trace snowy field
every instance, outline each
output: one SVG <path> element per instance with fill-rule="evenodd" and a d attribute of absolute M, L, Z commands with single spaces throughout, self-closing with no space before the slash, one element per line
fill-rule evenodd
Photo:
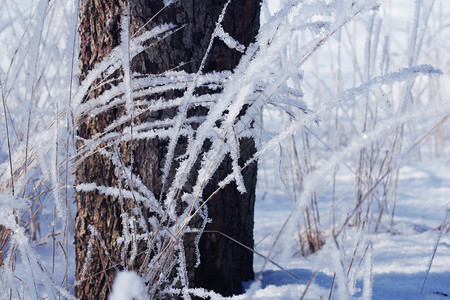
<path fill-rule="evenodd" d="M 256 197 L 254 265 L 255 281 L 245 283 L 246 293 L 230 299 L 448 299 L 450 295 L 450 79 L 450 6 L 447 0 L 384 0 L 376 11 L 353 12 L 354 6 L 350 1 L 304 1 L 268 0 L 262 5 L 262 41 L 273 33 L 273 44 L 262 47 L 267 57 L 255 55 L 265 77 L 255 84 L 267 98 L 260 111 L 264 115 L 261 127 L 258 178 Z M 68 99 L 79 90 L 77 63 L 71 72 L 71 58 L 77 57 L 76 16 L 75 2 L 17 1 L 0 1 L 0 81 L 3 105 L 0 120 L 0 224 L 12 230 L 17 261 L 6 244 L 0 244 L 4 266 L 0 273 L 0 299 L 21 299 L 73 297 L 75 270 L 73 239 L 75 206 L 71 202 L 75 179 L 69 165 L 71 129 L 65 112 L 77 112 Z M 121 273 L 113 288 L 115 300 L 134 297 L 145 299 L 145 287 L 135 273 Z M 16 189 L 25 186 L 23 194 L 11 196 L 10 163 L 22 175 L 17 176 Z M 22 172 L 24 152 L 32 152 L 29 170 Z M 224 297 L 200 289 L 191 293 L 219 299 Z M 279 32 L 276 28 L 286 28 L 295 33 Z M 26 197 L 27 185 L 36 188 Z M 367 7 L 378 1 L 365 0 Z M 10 128 L 4 127 L 6 114 Z M 298 64 L 297 55 L 305 60 Z"/>
<path fill-rule="evenodd" d="M 335 251 L 326 246 L 318 253 L 305 257 L 301 255 L 298 236 L 277 235 L 286 230 L 284 223 L 294 209 L 292 190 L 281 181 L 280 167 L 276 156 L 261 159 L 258 181 L 255 229 L 255 250 L 265 255 L 271 252 L 271 258 L 281 266 L 284 270 L 255 254 L 254 270 L 261 278 L 257 286 L 252 286 L 246 295 L 234 297 L 236 299 L 312 299 L 347 299 L 351 294 L 353 298 L 394 299 L 445 299 L 450 296 L 450 170 L 449 147 L 448 142 L 444 151 L 447 155 L 431 160 L 409 157 L 399 171 L 397 196 L 394 219 L 384 215 L 376 234 L 372 223 L 364 234 L 357 228 L 348 227 L 340 238 L 339 251 Z M 414 1 L 384 1 L 379 11 L 385 16 L 384 25 L 397 33 L 393 40 L 400 50 L 406 48 L 407 33 L 412 23 L 414 12 Z M 321 220 L 319 230 L 328 244 L 333 242 L 330 230 L 332 222 L 333 194 L 333 184 L 329 176 L 315 186 L 318 188 L 317 199 Z M 342 165 L 335 179 L 335 196 L 340 203 L 334 219 L 344 218 L 353 209 L 355 177 Z M 345 288 L 331 291 L 336 260 L 342 262 L 342 270 L 349 273 Z M 323 53 L 319 53 L 319 58 L 305 67 L 305 74 L 314 73 L 314 68 L 328 69 L 333 63 Z M 443 15 L 450 13 L 450 4 L 436 3 Z M 449 71 L 448 57 L 438 67 Z M 442 129 L 446 135 L 450 132 L 450 125 L 447 120 Z M 372 286 L 372 294 L 363 291 L 367 283 Z M 449 77 L 445 74 L 442 83 L 448 86 Z M 335 43 L 330 49 L 325 51 L 337 50 Z M 449 99 L 447 93 L 444 102 L 448 104 Z M 449 30 L 445 28 L 445 36 L 449 36 Z M 367 279 L 368 272 L 372 274 L 372 279 Z M 275 5 L 270 7 L 272 11 L 277 10 Z M 370 263 L 365 262 L 370 254 Z"/>
<path fill-rule="evenodd" d="M 449 159 L 444 159 L 430 163 L 416 163 L 402 169 L 399 182 L 399 196 L 394 225 L 387 224 L 378 234 L 366 234 L 362 237 L 357 230 L 348 229 L 342 242 L 342 255 L 345 268 L 349 266 L 357 242 L 359 242 L 358 252 L 362 252 L 369 241 L 373 246 L 372 258 L 373 286 L 373 299 L 443 299 L 450 294 L 450 237 L 448 233 L 442 233 L 437 228 L 442 226 L 449 206 L 450 184 Z M 277 299 L 299 299 L 313 273 L 317 271 L 304 299 L 328 299 L 330 292 L 333 274 L 330 270 L 331 260 L 340 260 L 339 254 L 333 252 L 303 257 L 298 254 L 283 258 L 283 249 L 297 244 L 286 238 L 279 240 L 271 257 L 283 267 L 287 272 L 268 262 L 262 271 L 260 288 L 244 296 L 237 296 L 232 299 Z M 281 191 L 272 171 L 267 174 L 260 174 L 258 185 L 258 200 L 256 208 L 255 234 L 256 250 L 260 253 L 269 253 L 276 236 L 292 209 L 288 193 Z M 350 282 L 354 284 L 354 297 L 358 298 L 362 296 L 361 290 L 363 286 L 363 275 L 366 267 L 363 263 Z M 319 206 L 330 207 L 330 198 L 326 188 L 319 197 Z M 264 263 L 264 259 L 255 255 L 255 272 L 260 272 Z M 429 274 L 422 292 L 421 291 L 434 250 L 436 250 Z M 342 186 L 353 186 L 343 177 L 338 183 Z M 330 218 L 325 212 L 322 218 Z M 299 279 L 291 275 L 287 271 L 296 275 Z"/>

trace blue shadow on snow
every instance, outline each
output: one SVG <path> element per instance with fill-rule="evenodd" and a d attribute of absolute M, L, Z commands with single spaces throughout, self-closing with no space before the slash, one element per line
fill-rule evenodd
<path fill-rule="evenodd" d="M 414 274 L 396 273 L 377 274 L 373 277 L 373 291 L 372 299 L 397 299 L 401 300 L 428 299 L 450 299 L 450 272 L 436 273 L 430 273 L 426 283 L 422 295 L 420 292 L 425 276 L 425 272 L 412 273 Z M 261 282 L 262 289 L 270 285 L 278 286 L 298 284 L 307 284 L 312 275 L 311 270 L 301 269 L 292 269 L 288 270 L 300 279 L 297 279 L 283 270 L 270 270 L 264 271 Z M 333 277 L 322 273 L 317 273 L 313 281 L 313 283 L 325 289 L 330 289 Z M 357 280 L 356 288 L 362 291 L 363 285 L 363 280 Z M 363 292 L 358 292 L 353 297 L 361 297 Z"/>

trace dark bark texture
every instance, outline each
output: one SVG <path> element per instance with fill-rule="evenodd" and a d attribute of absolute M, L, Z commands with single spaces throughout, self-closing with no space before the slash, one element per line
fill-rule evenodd
<path fill-rule="evenodd" d="M 251 252 L 215 231 L 219 231 L 248 246 L 253 247 L 253 218 L 256 180 L 256 163 L 243 170 L 247 193 L 241 195 L 231 183 L 214 196 L 208 203 L 209 218 L 212 219 L 200 241 L 201 264 L 194 269 L 195 255 L 191 237 L 185 237 L 185 248 L 190 286 L 210 289 L 227 296 L 242 292 L 241 282 L 253 279 L 253 256 Z M 130 4 L 131 12 L 131 35 L 147 22 L 146 30 L 164 23 L 172 23 L 183 28 L 136 57 L 132 60 L 132 71 L 144 74 L 159 74 L 171 69 L 184 70 L 188 72 L 197 72 L 220 14 L 227 0 L 183 0 L 165 8 L 162 0 L 131 0 Z M 101 195 L 97 192 L 83 193 L 76 194 L 77 207 L 76 226 L 76 278 L 81 279 L 89 241 L 92 240 L 92 257 L 88 264 L 85 278 L 76 289 L 76 296 L 82 299 L 105 299 L 111 288 L 115 272 L 123 267 L 117 264 L 120 260 L 120 247 L 115 243 L 122 231 L 120 202 L 115 198 Z M 81 49 L 80 53 L 81 79 L 104 57 L 120 44 L 120 24 L 127 0 L 82 0 L 80 16 Z M 135 141 L 133 147 L 121 145 L 120 152 L 133 151 L 134 162 L 129 162 L 134 172 L 139 175 L 144 183 L 158 198 L 163 196 L 165 191 L 161 182 L 162 169 L 168 141 L 159 139 Z M 229 4 L 223 24 L 224 30 L 243 45 L 253 42 L 259 28 L 259 18 L 260 0 L 234 0 Z M 110 160 L 97 152 L 84 159 L 76 168 L 77 183 L 93 182 L 106 186 L 118 186 L 114 168 Z M 206 62 L 203 72 L 232 70 L 239 61 L 241 54 L 228 48 L 222 41 L 216 39 Z M 80 121 L 77 133 L 81 141 L 101 131 L 124 112 L 117 107 L 89 121 Z M 231 172 L 231 160 L 227 157 L 204 190 L 203 199 L 207 199 L 217 188 L 217 183 Z M 251 139 L 242 139 L 240 143 L 241 151 L 241 165 L 255 153 L 255 142 Z M 177 112 L 172 109 L 140 116 L 135 122 L 170 118 Z M 95 225 L 102 238 L 91 238 L 90 223 Z M 182 153 L 185 141 L 180 138 L 177 152 Z M 205 114 L 205 109 L 193 109 L 189 114 Z M 102 89 L 97 89 L 89 95 L 88 99 L 101 93 Z"/>

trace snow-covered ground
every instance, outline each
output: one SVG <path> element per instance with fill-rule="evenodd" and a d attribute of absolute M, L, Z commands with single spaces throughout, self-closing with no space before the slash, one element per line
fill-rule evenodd
<path fill-rule="evenodd" d="M 296 70 L 284 61 L 296 62 L 293 57 L 311 45 L 305 42 L 335 19 L 323 3 L 333 3 L 333 13 L 346 11 L 338 4 L 350 1 L 304 1 L 311 10 L 318 9 L 320 13 L 312 17 L 311 33 L 299 24 L 291 28 L 306 33 L 292 36 L 292 41 L 279 40 L 281 56 L 273 61 L 280 65 L 269 66 L 275 75 L 286 78 L 287 102 L 296 104 L 263 109 L 266 132 L 261 136 L 262 145 L 294 122 L 287 117 L 292 109 L 308 107 L 317 119 L 298 125 L 294 136 L 300 162 L 297 166 L 290 138 L 286 138 L 259 159 L 259 165 L 255 219 L 255 281 L 245 283 L 246 293 L 231 299 L 326 299 L 360 298 L 365 299 L 445 299 L 450 296 L 450 119 L 450 84 L 449 27 L 450 5 L 444 0 L 432 2 L 427 0 L 382 0 L 378 13 L 370 12 L 338 30 Z M 27 180 L 52 184 L 74 184 L 73 174 L 69 173 L 64 182 L 58 182 L 56 165 L 65 159 L 64 147 L 58 146 L 58 136 L 64 142 L 73 127 L 51 126 L 64 109 L 64 101 L 69 101 L 68 82 L 72 79 L 75 91 L 77 69 L 69 79 L 70 58 L 76 51 L 74 2 L 67 1 L 67 8 L 54 1 L 7 1 L 0 1 L 0 39 L 1 43 L 0 72 L 3 100 L 6 96 L 13 152 L 24 151 L 23 140 L 30 116 L 30 144 L 36 146 L 36 160 L 41 165 L 16 182 L 21 185 Z M 55 217 L 56 206 L 61 205 L 63 192 L 49 192 L 39 184 L 36 191 L 43 193 L 33 205 L 34 196 L 18 198 L 11 203 L 8 167 L 8 153 L 3 110 L 0 115 L 0 180 L 0 204 L 5 217 L 0 224 L 13 227 L 19 253 L 16 266 L 0 273 L 0 292 L 8 293 L 13 286 L 15 295 L 55 295 L 67 288 L 73 295 L 74 269 L 73 225 Z M 113 289 L 117 300 L 128 296 L 145 298 L 142 284 L 134 273 L 121 273 Z M 309 211 L 312 229 L 324 244 L 318 252 L 303 256 L 299 236 L 305 241 L 305 212 L 311 199 L 315 207 Z M 18 226 L 11 215 L 29 206 L 39 211 L 34 230 L 38 239 L 32 242 L 21 227 L 28 219 L 27 215 Z M 266 24 L 281 6 L 286 12 L 300 1 L 268 0 L 263 4 L 262 22 Z M 360 184 L 363 198 L 360 208 L 363 224 L 355 224 L 354 213 L 358 191 L 358 169 L 360 177 L 368 180 Z M 410 69 L 422 64 L 429 64 L 445 73 L 438 78 L 425 76 L 429 67 Z M 405 82 L 388 85 L 385 78 L 397 80 L 405 75 Z M 303 15 L 294 9 L 287 17 Z M 277 100 L 279 90 L 269 95 Z M 273 19 L 273 24 L 279 24 L 282 20 Z M 55 239 L 49 234 L 56 229 Z M 70 185 L 67 197 L 73 192 Z"/>
<path fill-rule="evenodd" d="M 430 163 L 418 162 L 402 169 L 400 173 L 398 202 L 393 227 L 389 221 L 379 234 L 365 234 L 360 243 L 358 251 L 363 251 L 362 240 L 366 243 L 370 241 L 373 246 L 372 261 L 373 283 L 373 299 L 445 299 L 445 295 L 450 295 L 450 236 L 449 231 L 450 214 L 447 220 L 447 232 L 440 231 L 450 205 L 450 163 L 448 159 L 441 159 Z M 271 257 L 276 262 L 280 260 L 284 271 L 269 262 L 261 273 L 261 287 L 254 292 L 249 292 L 245 295 L 237 296 L 232 299 L 299 299 L 313 273 L 318 271 L 310 285 L 304 299 L 328 299 L 330 291 L 333 275 L 329 270 L 327 264 L 332 265 L 331 259 L 340 259 L 334 254 L 330 256 L 323 254 L 304 257 L 297 255 L 283 260 L 277 251 L 282 252 L 283 248 L 292 246 L 291 241 L 279 240 Z M 292 205 L 288 193 L 281 189 L 275 174 L 267 164 L 262 163 L 263 168 L 258 181 L 255 228 L 255 250 L 265 255 L 269 252 L 280 229 L 291 211 Z M 348 268 L 351 261 L 359 233 L 349 228 L 343 244 L 344 267 Z M 265 260 L 255 254 L 255 272 L 260 271 Z M 429 265 L 439 237 L 440 238 L 427 280 L 421 293 Z M 330 207 L 330 198 L 319 196 L 319 206 Z M 357 274 L 356 289 L 363 288 L 362 274 Z M 353 182 L 340 178 L 340 185 L 352 186 Z M 355 293 L 354 297 L 362 297 L 361 293 Z M 298 279 L 287 272 L 295 274 Z M 328 194 L 325 189 L 322 194 Z"/>
<path fill-rule="evenodd" d="M 278 155 L 269 155 L 261 159 L 258 180 L 255 225 L 255 251 L 264 256 L 269 256 L 277 265 L 256 254 L 254 268 L 259 280 L 248 284 L 247 293 L 232 299 L 300 299 L 307 288 L 303 299 L 328 299 L 331 291 L 331 299 L 345 299 L 350 295 L 355 298 L 392 299 L 445 299 L 450 296 L 450 164 L 448 156 L 449 150 L 448 142 L 443 151 L 444 155 L 430 160 L 431 153 L 414 156 L 404 156 L 399 172 L 394 214 L 392 202 L 382 215 L 380 223 L 376 225 L 379 209 L 371 207 L 365 230 L 351 226 L 346 227 L 336 241 L 332 237 L 333 221 L 338 228 L 355 206 L 355 177 L 352 173 L 351 159 L 342 163 L 335 176 L 328 174 L 314 183 L 320 219 L 317 230 L 327 243 L 319 252 L 305 257 L 301 255 L 298 233 L 304 224 L 304 215 L 296 212 L 296 198 L 291 185 L 286 183 L 289 179 Z M 413 26 L 414 14 L 414 1 L 383 1 L 379 13 L 385 17 L 380 30 L 393 33 L 392 60 L 400 66 L 406 57 L 400 53 L 408 49 L 408 31 Z M 336 76 L 333 67 L 337 45 L 330 42 L 328 56 L 321 53 L 305 66 L 305 78 L 321 69 L 328 80 Z M 443 2 L 435 4 L 440 12 L 431 16 L 428 30 L 444 36 L 449 36 L 449 30 L 436 25 L 441 17 L 449 14 L 450 6 Z M 449 67 L 449 60 L 434 62 L 446 73 Z M 367 44 L 362 34 L 353 41 L 363 49 Z M 268 1 L 269 11 L 274 14 L 280 1 Z M 440 129 L 448 136 L 450 126 L 447 120 Z M 351 64 L 343 63 L 342 72 L 352 73 Z M 325 168 L 322 161 L 318 163 L 311 175 Z M 431 52 L 427 49 L 420 61 L 432 58 Z M 433 45 L 437 48 L 439 43 L 448 44 L 445 40 L 437 39 Z M 357 24 L 368 29 L 368 19 Z M 278 122 L 266 116 L 270 127 L 278 127 L 269 122 Z M 442 102 L 448 107 L 448 92 Z M 449 76 L 444 74 L 442 80 L 448 84 Z M 306 87 L 306 92 L 317 93 L 314 89 Z M 335 153 L 329 152 L 330 161 Z M 313 108 L 315 103 L 307 103 Z M 291 226 L 298 226 L 296 231 Z M 333 279 L 337 285 L 332 286 Z M 371 286 L 371 293 L 367 288 Z"/>

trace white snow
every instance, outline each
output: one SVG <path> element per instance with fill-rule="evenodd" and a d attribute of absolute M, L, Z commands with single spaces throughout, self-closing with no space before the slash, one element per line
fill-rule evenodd
<path fill-rule="evenodd" d="M 399 195 L 395 224 L 391 228 L 388 223 L 381 234 L 365 234 L 365 240 L 370 241 L 373 246 L 372 262 L 373 282 L 372 299 L 444 299 L 439 293 L 450 294 L 450 249 L 449 220 L 447 220 L 447 233 L 444 232 L 439 243 L 423 293 L 419 293 L 426 276 L 427 267 L 432 255 L 434 245 L 439 235 L 438 228 L 442 223 L 450 203 L 450 183 L 449 176 L 450 164 L 446 159 L 436 161 L 432 164 L 416 163 L 402 169 L 399 186 Z M 319 266 L 323 267 L 313 280 L 304 299 L 328 299 L 333 275 L 329 268 L 332 257 L 323 252 L 306 258 L 299 255 L 290 258 L 288 263 L 281 266 L 301 278 L 298 280 L 272 264 L 267 264 L 262 274 L 261 287 L 249 298 L 254 299 L 299 299 L 312 273 Z M 268 253 L 276 234 L 291 211 L 291 204 L 288 195 L 275 188 L 277 179 L 270 175 L 270 164 L 263 164 L 264 171 L 260 173 L 258 181 L 255 229 L 255 250 L 263 254 Z M 354 238 L 357 234 L 356 230 L 349 228 L 343 243 L 346 254 L 345 266 L 348 267 L 354 248 Z M 365 278 L 360 276 L 367 274 L 363 263 L 355 287 L 362 290 Z M 264 260 L 255 255 L 255 271 L 259 271 Z M 321 198 L 318 206 L 329 207 L 331 199 Z M 272 258 L 277 261 L 284 247 L 280 245 Z M 340 184 L 352 184 L 351 180 L 341 179 Z M 246 299 L 244 295 L 232 297 L 234 299 Z M 363 297 L 363 292 L 358 292 L 354 297 Z M 317 262 L 324 259 L 321 264 Z"/>
<path fill-rule="evenodd" d="M 255 218 L 254 281 L 243 283 L 247 291 L 230 299 L 329 299 L 386 299 L 444 299 L 450 296 L 450 57 L 449 0 L 364 0 L 265 0 L 262 5 L 261 20 L 262 26 L 256 42 L 246 48 L 221 26 L 229 2 L 224 7 L 200 68 L 196 74 L 172 71 L 160 77 L 131 74 L 130 61 L 147 47 L 147 41 L 158 42 L 180 28 L 166 23 L 132 38 L 129 32 L 129 16 L 123 18 L 120 37 L 124 41 L 79 84 L 76 58 L 79 45 L 76 24 L 79 1 L 24 1 L 0 0 L 0 81 L 1 87 L 0 142 L 0 225 L 9 229 L 11 237 L 1 250 L 0 299 L 72 298 L 75 283 L 73 238 L 75 205 L 71 204 L 73 193 L 95 191 L 118 199 L 141 203 L 154 214 L 145 221 L 138 205 L 132 213 L 122 213 L 123 231 L 117 242 L 124 244 L 122 267 L 132 263 L 137 254 L 137 241 L 147 240 L 151 230 L 158 228 L 153 253 L 170 246 L 175 254 L 167 259 L 176 272 L 175 282 L 167 284 L 165 292 L 216 299 L 225 298 L 202 288 L 189 289 L 182 244 L 168 243 L 188 231 L 193 207 L 203 219 L 196 241 L 208 221 L 207 210 L 200 208 L 202 190 L 226 154 L 232 158 L 232 172 L 220 184 L 236 183 L 240 192 L 246 192 L 239 162 L 238 138 L 256 137 L 259 151 L 246 165 L 255 160 L 259 163 Z M 114 143 L 155 137 L 169 138 L 169 149 L 162 169 L 165 180 L 174 161 L 179 160 L 176 178 L 167 189 L 169 195 L 160 202 L 128 165 L 124 166 L 116 152 L 107 150 L 118 146 Z M 160 270 L 161 262 L 155 254 L 144 268 L 157 273 L 141 277 L 132 271 L 117 272 L 109 299 L 145 299 L 165 282 L 171 270 Z M 97 150 L 117 166 L 118 187 L 101 186 L 91 182 L 75 184 L 73 169 L 77 161 Z M 77 150 L 75 132 L 79 117 L 92 118 L 118 105 L 124 105 L 127 113 L 85 142 L 84 148 Z M 234 71 L 203 74 L 203 65 L 216 36 L 232 49 L 244 53 L 241 62 Z M 94 99 L 84 102 L 87 91 L 100 76 L 109 75 L 119 69 L 124 71 L 117 84 Z M 177 106 L 180 112 L 172 119 L 135 124 L 134 117 L 149 111 L 159 111 Z M 201 165 L 193 191 L 180 196 L 187 207 L 178 215 L 175 200 L 200 156 Z M 325 244 L 318 252 L 304 256 L 307 231 L 316 234 Z M 101 233 L 90 223 L 91 238 L 81 277 L 85 277 L 95 238 L 101 239 Z M 145 96 L 152 96 L 173 90 L 184 91 L 184 96 L 167 101 L 163 99 L 141 100 Z M 209 108 L 210 114 L 199 118 L 187 118 L 188 107 L 199 104 Z M 184 157 L 175 157 L 175 147 L 181 135 L 190 141 Z M 195 92 L 199 85 L 222 91 L 216 94 L 196 96 Z M 205 139 L 211 142 L 210 150 L 202 154 Z M 245 115 L 238 117 L 244 105 L 250 105 Z M 195 132 L 188 124 L 200 123 Z M 165 0 L 164 5 L 173 5 L 175 0 Z M 9 124 L 8 144 L 5 119 Z"/>
<path fill-rule="evenodd" d="M 147 299 L 146 288 L 140 277 L 134 272 L 130 271 L 122 271 L 117 273 L 112 290 L 112 293 L 109 295 L 108 300 L 142 300 Z"/>

